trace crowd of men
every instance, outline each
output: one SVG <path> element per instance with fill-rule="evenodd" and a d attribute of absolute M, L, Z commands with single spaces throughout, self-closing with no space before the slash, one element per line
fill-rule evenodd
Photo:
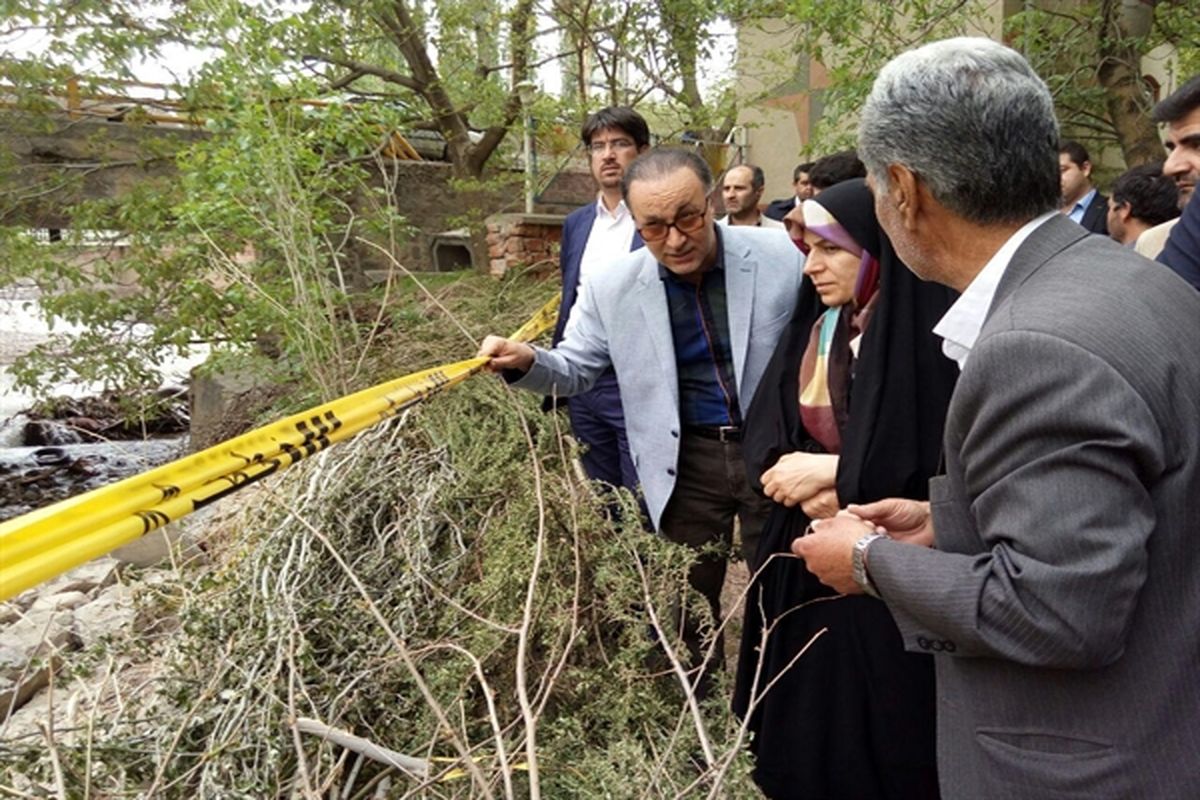
<path fill-rule="evenodd" d="M 867 176 L 880 224 L 913 273 L 962 293 L 936 330 L 961 371 L 944 434 L 945 473 L 928 503 L 894 497 L 820 521 L 793 548 L 816 576 L 842 593 L 871 593 L 886 602 L 910 650 L 937 653 L 939 767 L 943 797 L 1200 797 L 1200 683 L 1195 677 L 1200 641 L 1200 392 L 1200 203 L 1191 201 L 1200 171 L 1200 75 L 1154 108 L 1167 145 L 1164 161 L 1131 167 L 1100 193 L 1089 152 L 1077 141 L 1060 141 L 1049 92 L 1018 53 L 984 39 L 951 39 L 902 54 L 882 71 L 862 113 L 858 149 L 799 164 L 792 175 L 793 196 L 763 204 L 763 169 L 739 163 L 715 180 L 704 160 L 688 149 L 650 148 L 647 124 L 632 108 L 606 108 L 590 116 L 581 133 L 598 189 L 597 200 L 568 217 L 562 240 L 563 303 L 551 350 L 489 336 L 480 350 L 512 385 L 567 400 L 590 476 L 641 493 L 650 527 L 699 553 L 689 579 L 719 617 L 726 558 L 738 519 L 743 552 L 753 565 L 755 537 L 770 503 L 747 483 L 739 446 L 745 411 L 798 297 L 804 259 L 778 222 L 806 199 L 843 180 Z M 696 667 L 705 666 L 700 620 L 686 620 L 683 631 Z"/>

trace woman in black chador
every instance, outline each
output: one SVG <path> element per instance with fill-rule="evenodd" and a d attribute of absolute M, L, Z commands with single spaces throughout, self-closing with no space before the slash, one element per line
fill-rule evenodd
<path fill-rule="evenodd" d="M 941 351 L 941 341 L 931 330 L 955 299 L 952 291 L 919 280 L 900 262 L 876 220 L 872 195 L 861 179 L 834 185 L 798 208 L 791 229 L 795 239 L 801 226 L 808 258 L 797 310 L 779 343 L 746 418 L 744 450 L 750 475 L 776 503 L 764 528 L 757 561 L 765 564 L 748 593 L 734 704 L 739 715 L 750 713 L 756 779 L 768 797 L 843 800 L 918 800 L 938 797 L 934 739 L 934 682 L 931 656 L 907 653 L 885 603 L 867 596 L 838 596 L 806 570 L 804 562 L 790 555 L 790 544 L 814 518 L 832 516 L 840 508 L 893 496 L 923 499 L 938 464 L 945 413 L 958 369 Z M 797 654 L 824 628 L 802 656 Z"/>

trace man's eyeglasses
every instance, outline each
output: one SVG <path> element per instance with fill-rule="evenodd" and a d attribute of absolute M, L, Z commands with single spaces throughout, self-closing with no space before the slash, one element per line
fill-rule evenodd
<path fill-rule="evenodd" d="M 626 151 L 636 147 L 635 141 L 625 138 L 619 138 L 610 140 L 598 141 L 592 141 L 587 146 L 588 151 L 593 154 L 602 154 L 611 148 L 615 152 Z"/>
<path fill-rule="evenodd" d="M 680 214 L 671 222 L 651 222 L 637 228 L 645 242 L 656 242 L 668 237 L 671 227 L 686 235 L 700 230 L 705 225 L 705 217 L 710 200 L 706 199 L 705 209 L 698 212 L 687 212 Z"/>

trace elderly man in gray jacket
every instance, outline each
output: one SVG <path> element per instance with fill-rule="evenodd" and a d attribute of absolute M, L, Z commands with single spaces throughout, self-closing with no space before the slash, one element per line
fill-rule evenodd
<path fill-rule="evenodd" d="M 1056 125 L 1051 93 L 1018 53 L 986 39 L 953 39 L 902 54 L 883 69 L 862 112 L 859 146 L 875 189 L 878 218 L 913 272 L 961 291 L 961 297 L 934 329 L 963 370 L 950 404 L 944 435 L 945 475 L 931 481 L 929 503 L 892 499 L 850 509 L 792 545 L 819 579 L 842 592 L 875 592 L 888 604 L 909 649 L 936 657 L 939 776 L 944 798 L 1129 799 L 1184 800 L 1200 796 L 1200 679 L 1200 336 L 1200 296 L 1178 276 L 1109 240 L 1090 235 L 1057 214 Z"/>
<path fill-rule="evenodd" d="M 710 196 L 714 180 L 706 163 L 691 151 L 659 148 L 640 156 L 627 170 L 621 188 L 645 245 L 584 282 L 560 344 L 549 351 L 489 335 L 479 353 L 492 358 L 491 368 L 512 378 L 514 386 L 546 394 L 570 395 L 585 391 L 610 364 L 614 368 L 624 409 L 630 449 L 653 525 L 671 540 L 699 549 L 711 543 L 730 545 L 734 517 L 740 518 L 743 553 L 751 560 L 770 503 L 748 486 L 740 448 L 740 425 L 778 338 L 794 308 L 802 275 L 802 257 L 782 230 L 716 227 Z M 726 558 L 707 554 L 697 559 L 688 578 L 694 588 L 705 596 L 718 619 Z M 699 621 L 690 620 L 684 633 L 696 664 L 700 661 Z"/>

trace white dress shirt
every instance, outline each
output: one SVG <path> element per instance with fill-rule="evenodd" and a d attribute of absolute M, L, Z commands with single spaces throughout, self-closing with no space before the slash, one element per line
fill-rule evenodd
<path fill-rule="evenodd" d="M 580 262 L 580 278 L 581 284 L 590 273 L 601 270 L 613 260 L 629 252 L 632 244 L 635 231 L 635 224 L 631 214 L 622 199 L 611 213 L 605 206 L 602 195 L 597 198 L 596 216 L 591 228 Z"/>
<path fill-rule="evenodd" d="M 1027 223 L 1015 232 L 996 252 L 934 328 L 933 332 L 944 340 L 942 348 L 945 355 L 958 363 L 960 370 L 964 368 L 970 352 L 980 333 L 1000 282 L 1013 256 L 1022 243 L 1041 225 L 1055 216 L 1059 212 L 1048 212 Z"/>

